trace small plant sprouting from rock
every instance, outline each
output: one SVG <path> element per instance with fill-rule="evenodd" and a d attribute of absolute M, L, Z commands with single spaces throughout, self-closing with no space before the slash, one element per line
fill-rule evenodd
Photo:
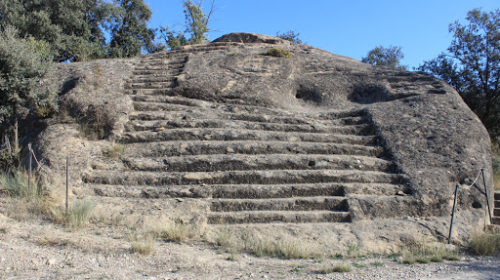
<path fill-rule="evenodd" d="M 124 145 L 117 143 L 112 142 L 108 147 L 106 147 L 103 151 L 103 155 L 111 159 L 118 159 L 122 154 L 124 150 Z"/>
<path fill-rule="evenodd" d="M 285 49 L 277 47 L 278 48 L 272 48 L 263 53 L 263 55 L 277 57 L 287 58 L 291 58 L 293 55 L 291 52 Z"/>

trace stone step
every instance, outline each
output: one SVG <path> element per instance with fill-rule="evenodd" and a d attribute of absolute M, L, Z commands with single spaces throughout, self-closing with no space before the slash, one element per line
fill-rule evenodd
<path fill-rule="evenodd" d="M 114 197 L 157 198 L 229 198 L 236 199 L 251 198 L 255 199 L 274 198 L 308 197 L 315 196 L 343 196 L 360 195 L 393 196 L 405 189 L 405 185 L 387 184 L 361 183 L 316 183 L 314 184 L 277 184 L 269 185 L 247 184 L 230 184 L 208 185 L 172 185 L 166 186 L 126 185 L 89 184 L 87 187 L 94 190 L 97 195 Z"/>
<path fill-rule="evenodd" d="M 131 85 L 137 84 L 148 83 L 160 83 L 171 82 L 175 80 L 176 78 L 170 75 L 156 76 L 143 76 L 135 75 L 125 82 L 129 83 Z"/>
<path fill-rule="evenodd" d="M 224 212 L 247 211 L 311 211 L 315 210 L 348 211 L 349 205 L 348 207 L 347 199 L 340 197 L 335 197 L 322 196 L 318 197 L 300 197 L 284 198 L 262 199 L 213 199 L 211 202 L 210 210 L 214 212 Z"/>
<path fill-rule="evenodd" d="M 192 46 L 187 46 L 188 48 L 175 49 L 160 53 L 156 53 L 152 55 L 144 56 L 143 59 L 156 59 L 165 57 L 169 57 L 189 54 L 203 52 L 218 51 L 223 50 L 221 51 L 226 51 L 230 50 L 231 47 L 234 47 L 234 45 L 230 45 L 218 46 L 217 45 L 211 46 L 213 45 L 207 46 L 198 46 L 190 45 Z"/>
<path fill-rule="evenodd" d="M 494 208 L 493 215 L 497 217 L 500 217 L 500 208 Z"/>
<path fill-rule="evenodd" d="M 500 225 L 500 217 L 493 217 L 492 220 L 492 224 L 499 225 Z"/>
<path fill-rule="evenodd" d="M 168 65 L 170 68 L 175 67 L 183 67 L 187 60 L 188 59 L 180 57 L 173 60 L 169 59 L 159 59 L 159 58 L 147 60 L 143 60 L 140 65 L 142 66 L 140 67 L 147 67 L 152 66 L 150 67 L 163 66 Z"/>
<path fill-rule="evenodd" d="M 351 222 L 351 217 L 348 212 L 340 211 L 239 211 L 237 212 L 213 212 L 208 214 L 208 223 L 213 224 L 225 224 L 270 223 L 311 223 L 334 222 Z"/>
<path fill-rule="evenodd" d="M 137 94 L 132 96 L 132 99 L 137 102 L 150 103 L 154 101 L 160 101 L 155 103 L 162 103 L 175 104 L 179 105 L 204 107 L 208 108 L 212 106 L 212 103 L 198 99 L 194 99 L 179 97 L 152 95 Z M 151 111 L 154 112 L 156 111 Z"/>
<path fill-rule="evenodd" d="M 153 66 L 143 65 L 141 64 L 140 66 L 136 66 L 133 71 L 150 71 L 159 72 L 164 71 L 168 69 L 167 65 Z"/>
<path fill-rule="evenodd" d="M 500 201 L 500 192 L 495 192 L 494 195 L 494 200 L 496 200 Z"/>
<path fill-rule="evenodd" d="M 273 131 L 292 132 L 315 133 L 327 133 L 353 135 L 374 135 L 374 127 L 368 124 L 350 125 L 335 126 L 333 125 L 303 125 L 291 124 L 269 123 L 215 119 L 198 119 L 196 120 L 176 120 L 154 121 L 132 121 L 125 125 L 125 132 L 154 131 L 161 131 L 167 129 L 193 129 L 197 128 L 202 129 L 210 128 L 225 129 L 237 129 L 254 130 Z"/>
<path fill-rule="evenodd" d="M 171 211 L 181 203 L 186 204 L 190 204 L 192 203 L 196 206 L 188 208 L 194 210 L 190 213 L 186 213 L 189 215 L 195 212 L 202 215 L 209 211 L 209 201 L 195 199 L 197 200 L 186 198 L 181 202 L 177 199 L 173 199 L 163 198 L 157 199 L 149 197 L 147 199 L 143 198 L 135 198 L 133 197 L 125 199 L 122 197 L 110 197 L 94 195 L 86 195 L 85 198 L 100 206 L 104 209 L 110 209 L 110 214 L 119 215 L 123 218 L 133 217 L 138 218 L 147 216 L 152 217 L 157 217 L 164 216 L 167 211 Z"/>
<path fill-rule="evenodd" d="M 304 154 L 300 155 L 286 154 L 265 154 L 257 155 L 235 154 L 221 154 L 217 155 L 203 155 L 187 156 L 152 158 L 142 158 L 135 156 L 121 158 L 127 169 L 139 171 L 164 171 L 187 172 L 204 172 L 242 170 L 264 170 L 271 169 L 278 170 L 282 169 L 289 170 L 325 169 L 379 171 L 386 172 L 394 172 L 396 167 L 393 162 L 373 157 L 345 155 L 318 155 Z M 113 165 L 107 168 L 116 169 Z"/>
<path fill-rule="evenodd" d="M 130 157 L 164 157 L 194 155 L 231 154 L 326 154 L 354 155 L 379 157 L 383 156 L 384 150 L 381 146 L 366 146 L 376 142 L 376 136 L 344 136 L 338 138 L 339 143 L 311 142 L 264 141 L 206 141 L 200 140 L 185 142 L 187 141 L 147 142 L 138 142 L 130 144 L 126 144 L 123 155 Z M 356 144 L 345 144 L 347 143 L 358 143 Z"/>
<path fill-rule="evenodd" d="M 494 203 L 494 208 L 500 208 L 500 200 L 496 200 L 495 198 Z"/>
<path fill-rule="evenodd" d="M 172 88 L 158 89 L 139 89 L 125 88 L 124 91 L 125 94 L 132 95 L 147 95 L 145 94 L 154 95 L 168 95 L 172 94 Z M 134 113 L 136 112 L 132 112 L 130 113 Z"/>
<path fill-rule="evenodd" d="M 174 185 L 207 184 L 291 184 L 314 183 L 373 183 L 396 184 L 404 183 L 405 179 L 402 175 L 373 171 L 342 170 L 260 170 L 205 172 L 156 172 L 134 171 L 111 171 L 93 170 L 91 174 L 84 175 L 84 182 L 92 184 L 133 185 L 165 186 Z"/>
<path fill-rule="evenodd" d="M 168 88 L 173 86 L 174 80 L 169 80 L 171 81 L 161 82 L 140 82 L 128 83 L 126 84 L 126 88 L 135 89 L 159 89 Z"/>
<path fill-rule="evenodd" d="M 201 140 L 224 141 L 239 141 L 243 140 L 264 141 L 308 142 L 339 143 L 351 143 L 356 144 L 374 140 L 365 138 L 371 136 L 362 136 L 350 134 L 313 133 L 309 132 L 289 132 L 277 131 L 253 130 L 234 128 L 209 128 L 205 129 L 199 128 L 180 128 L 178 129 L 169 129 L 161 131 L 150 131 L 128 132 L 124 133 L 120 138 L 120 142 L 125 143 L 168 141 L 178 141 L 182 140 L 189 141 Z"/>
<path fill-rule="evenodd" d="M 153 77 L 159 77 L 172 75 L 173 76 L 180 74 L 183 70 L 183 68 L 181 67 L 170 67 L 166 67 L 161 69 L 153 70 L 135 70 L 132 72 L 135 78 L 136 77 L 148 77 L 146 76 Z"/>
<path fill-rule="evenodd" d="M 412 195 L 400 195 L 384 196 L 369 194 L 346 194 L 346 198 L 348 198 L 349 206 L 349 211 L 353 214 L 352 218 L 363 217 L 373 219 L 393 218 L 398 217 L 416 216 L 422 211 L 421 209 L 422 205 L 416 197 Z"/>
<path fill-rule="evenodd" d="M 238 114 L 247 113 L 266 116 L 268 117 L 275 116 L 297 118 L 302 118 L 310 120 L 327 120 L 338 119 L 348 117 L 357 117 L 364 116 L 363 111 L 345 112 L 333 112 L 329 114 L 317 114 L 295 113 L 259 106 L 251 106 L 236 104 L 217 103 L 206 101 L 201 101 L 204 105 L 204 111 L 211 108 L 215 112 L 226 112 Z M 195 110 L 200 108 L 190 108 L 194 106 L 187 105 L 183 106 L 174 103 L 186 102 L 189 99 L 191 103 L 196 102 L 200 103 L 200 100 L 175 96 L 177 97 L 170 97 L 170 102 L 134 102 L 135 111 L 178 111 Z M 166 91 L 166 93 L 172 93 L 172 91 Z M 149 89 L 153 92 L 153 89 Z"/>
<path fill-rule="evenodd" d="M 259 114 L 243 113 L 213 112 L 194 112 L 188 113 L 180 111 L 169 112 L 159 111 L 133 111 L 129 116 L 130 121 L 148 121 L 175 120 L 185 120 L 208 119 L 218 120 L 221 119 L 239 121 L 243 121 L 269 123 L 292 124 L 303 125 L 356 125 L 368 123 L 367 119 L 361 116 L 349 117 L 342 117 L 335 119 L 328 120 L 299 117 L 277 116 L 272 116 Z M 132 99 L 140 102 L 144 95 L 132 95 Z M 185 103 L 194 101 L 184 101 Z M 181 99 L 179 103 L 183 102 Z"/>

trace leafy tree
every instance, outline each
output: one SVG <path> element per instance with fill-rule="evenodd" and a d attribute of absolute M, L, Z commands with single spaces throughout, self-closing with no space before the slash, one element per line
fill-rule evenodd
<path fill-rule="evenodd" d="M 427 61 L 419 67 L 419 70 L 433 74 L 453 86 L 473 111 L 478 115 L 493 137 L 500 137 L 500 131 L 500 17 L 500 10 L 497 9 L 488 13 L 475 9 L 467 13 L 467 24 L 463 25 L 457 21 L 449 25 L 449 31 L 454 35 L 447 53 L 443 53 L 433 60 Z"/>
<path fill-rule="evenodd" d="M 382 46 L 377 46 L 377 47 L 369 51 L 367 56 L 362 58 L 362 62 L 371 64 L 375 66 L 383 66 L 399 70 L 405 70 L 406 66 L 401 65 L 400 62 L 404 57 L 401 47 L 393 46 L 386 48 Z"/>
<path fill-rule="evenodd" d="M 278 37 L 282 39 L 287 40 L 295 44 L 303 44 L 303 42 L 300 38 L 300 33 L 291 30 L 284 33 L 277 32 L 276 35 Z"/>
<path fill-rule="evenodd" d="M 188 44 L 188 40 L 183 32 L 179 31 L 171 31 L 169 27 L 165 27 L 160 27 L 159 30 L 159 37 L 165 42 L 164 45 L 170 49 L 174 49 Z"/>
<path fill-rule="evenodd" d="M 208 15 L 203 12 L 201 6 L 203 1 L 200 1 L 197 5 L 190 0 L 184 1 L 184 11 L 187 25 L 186 32 L 192 34 L 189 40 L 189 44 L 201 44 L 206 42 L 207 38 L 205 34 L 209 31 L 208 24 L 213 11 L 215 1 L 212 1 L 211 9 Z"/>
<path fill-rule="evenodd" d="M 206 34 L 209 30 L 208 23 L 214 10 L 215 0 L 212 0 L 210 10 L 207 16 L 202 9 L 203 0 L 195 4 L 192 0 L 184 0 L 184 10 L 186 27 L 185 32 L 179 31 L 172 31 L 169 26 L 165 27 L 160 27 L 159 31 L 159 36 L 163 41 L 165 46 L 171 49 L 190 44 L 201 44 L 206 42 L 207 38 Z M 189 33 L 189 38 L 185 35 Z"/>
<path fill-rule="evenodd" d="M 18 29 L 20 37 L 32 37 L 40 41 L 45 41 L 49 43 L 54 56 L 54 61 L 76 61 L 85 60 L 89 58 L 102 57 L 105 52 L 105 41 L 103 27 L 105 22 L 109 17 L 110 9 L 112 5 L 104 0 L 67 0 L 63 1 L 55 0 L 0 0 L 0 25 L 10 25 Z"/>
<path fill-rule="evenodd" d="M 18 125 L 22 110 L 32 112 L 40 108 L 51 109 L 56 109 L 55 95 L 43 86 L 43 80 L 50 68 L 49 44 L 43 41 L 36 41 L 34 38 L 24 39 L 18 37 L 17 32 L 13 27 L 6 27 L 0 34 L 0 124 L 9 126 L 13 129 L 14 135 L 14 149 L 18 151 Z"/>
<path fill-rule="evenodd" d="M 109 55 L 112 57 L 132 57 L 140 54 L 143 47 L 150 52 L 154 52 L 156 47 L 153 42 L 154 38 L 154 30 L 147 27 L 147 23 L 151 17 L 152 13 L 147 4 L 142 0 L 117 0 L 115 10 L 113 13 L 113 21 L 111 31 L 112 38 L 109 47 Z"/>

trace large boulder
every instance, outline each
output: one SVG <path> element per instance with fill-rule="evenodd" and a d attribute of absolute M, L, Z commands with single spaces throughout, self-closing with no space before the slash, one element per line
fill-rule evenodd
<path fill-rule="evenodd" d="M 37 151 L 54 170 L 63 170 L 65 156 L 70 154 L 81 188 L 91 195 L 123 197 L 138 199 L 180 197 L 214 199 L 208 207 L 205 199 L 194 202 L 201 211 L 186 210 L 183 214 L 209 215 L 202 221 L 231 223 L 276 221 L 287 222 L 352 222 L 353 226 L 321 226 L 328 232 L 335 231 L 338 238 L 350 243 L 354 235 L 364 245 L 400 242 L 409 230 L 441 238 L 447 235 L 455 188 L 459 185 L 457 228 L 460 241 L 487 220 L 483 178 L 477 176 L 483 169 L 488 193 L 493 192 L 490 141 L 486 129 L 453 88 L 432 76 L 422 73 L 380 68 L 309 46 L 293 44 L 279 38 L 250 33 L 231 33 L 206 45 L 190 46 L 129 60 L 110 60 L 60 65 L 53 81 L 62 84 L 61 103 L 69 118 L 77 122 L 51 120 L 38 138 Z M 89 120 L 99 122 L 101 117 L 105 119 L 107 133 L 89 139 L 84 130 Z M 103 158 L 113 141 L 122 142 L 125 146 L 123 154 L 115 159 Z M 166 213 L 160 207 L 148 208 L 148 203 L 140 202 L 143 211 Z M 238 210 L 267 210 L 258 213 Z M 314 235 L 315 228 L 303 228 Z M 326 208 L 340 211 L 322 212 Z M 323 198 L 330 193 L 334 198 Z M 198 221 L 199 217 L 187 218 Z"/>

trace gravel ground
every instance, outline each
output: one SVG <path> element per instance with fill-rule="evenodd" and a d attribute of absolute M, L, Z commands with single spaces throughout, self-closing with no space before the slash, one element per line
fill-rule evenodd
<path fill-rule="evenodd" d="M 496 279 L 500 279 L 500 258 L 479 258 L 464 256 L 461 261 L 425 264 L 405 265 L 388 258 L 376 258 L 337 260 L 283 260 L 271 258 L 259 258 L 244 254 L 232 255 L 220 253 L 204 244 L 182 244 L 164 243 L 158 244 L 155 253 L 149 256 L 134 254 L 129 251 L 129 244 L 120 240 L 105 240 L 101 246 L 109 246 L 101 252 L 87 240 L 81 236 L 78 244 L 67 244 L 63 241 L 41 241 L 34 235 L 26 235 L 15 239 L 4 240 L 0 241 L 0 279 L 354 279 Z M 348 265 L 352 268 L 352 272 L 323 274 L 319 272 L 323 268 L 336 264 Z"/>
<path fill-rule="evenodd" d="M 134 231 L 133 227 L 125 227 L 91 224 L 84 228 L 72 229 L 24 215 L 25 211 L 17 208 L 5 209 L 6 204 L 0 204 L 0 210 L 8 215 L 0 214 L 0 279 L 357 279 L 500 279 L 500 258 L 484 257 L 479 258 L 462 254 L 460 261 L 447 261 L 440 263 L 405 265 L 396 259 L 384 257 L 329 259 L 303 259 L 287 260 L 265 257 L 257 257 L 243 253 L 229 253 L 221 251 L 206 242 L 169 243 L 158 240 L 154 241 L 152 253 L 146 256 L 131 252 L 131 242 Z M 337 265 L 345 265 L 351 267 L 351 272 L 323 274 L 320 272 Z"/>

